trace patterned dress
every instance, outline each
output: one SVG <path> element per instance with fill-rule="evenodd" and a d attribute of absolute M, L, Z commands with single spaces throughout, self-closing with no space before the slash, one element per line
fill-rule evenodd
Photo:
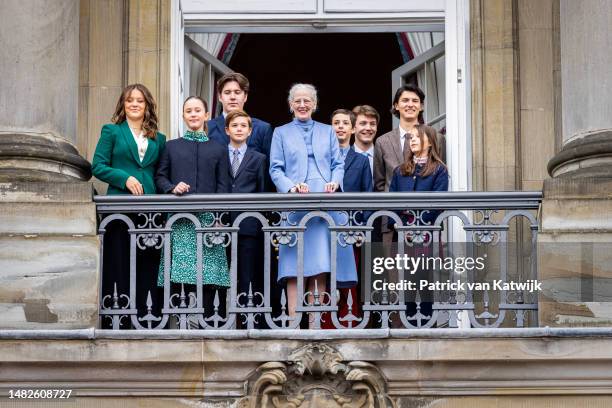
<path fill-rule="evenodd" d="M 170 281 L 175 283 L 196 284 L 196 263 L 197 259 L 196 250 L 196 234 L 194 225 L 188 218 L 177 219 L 172 226 L 171 239 L 171 260 Z M 213 285 L 223 287 L 230 287 L 230 280 L 225 248 L 221 245 L 206 246 L 203 239 L 202 251 L 203 267 L 202 276 L 204 285 Z M 213 213 L 208 212 L 194 214 L 200 222 L 202 227 L 212 226 L 214 219 Z M 187 131 L 184 136 L 187 140 L 202 142 L 208 141 L 208 138 L 204 132 L 195 132 Z M 164 286 L 164 263 L 165 255 L 162 249 L 158 278 L 158 286 Z"/>

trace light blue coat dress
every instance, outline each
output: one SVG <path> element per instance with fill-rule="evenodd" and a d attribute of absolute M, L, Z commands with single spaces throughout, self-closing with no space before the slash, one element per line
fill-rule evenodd
<path fill-rule="evenodd" d="M 304 122 L 295 119 L 291 122 L 275 129 L 273 136 L 270 157 L 270 175 L 279 192 L 287 192 L 298 183 L 308 183 L 311 192 L 323 192 L 326 183 L 335 182 L 343 188 L 344 164 L 333 127 L 311 120 Z M 331 240 L 327 222 L 319 217 L 308 221 L 304 235 L 304 276 L 307 277 L 331 271 Z M 357 281 L 356 268 L 352 245 L 342 246 L 337 243 L 337 259 L 336 278 L 338 287 L 353 287 Z M 297 276 L 297 246 L 281 245 L 279 251 L 279 263 L 278 280 Z M 289 214 L 289 223 L 299 223 L 306 212 L 297 212 Z M 346 220 L 346 216 L 337 212 L 330 213 L 337 224 Z"/>

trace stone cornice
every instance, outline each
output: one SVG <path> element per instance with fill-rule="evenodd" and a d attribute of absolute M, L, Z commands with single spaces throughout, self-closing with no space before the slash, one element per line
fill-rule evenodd
<path fill-rule="evenodd" d="M 312 344 L 323 344 L 337 351 L 345 364 L 361 361 L 368 362 L 377 367 L 387 381 L 388 396 L 427 395 L 522 395 L 535 393 L 556 395 L 607 394 L 612 393 L 612 335 L 610 329 L 558 329 L 555 336 L 553 329 L 529 329 L 522 335 L 493 337 L 480 335 L 467 335 L 468 330 L 456 330 L 458 336 L 451 337 L 449 331 L 435 329 L 443 335 L 437 339 L 431 333 L 405 338 L 373 338 L 351 339 L 336 339 L 315 342 L 307 339 L 232 339 L 226 338 L 210 339 L 166 334 L 165 338 L 148 338 L 137 332 L 129 338 L 111 338 L 101 331 L 87 330 L 73 331 L 80 336 L 66 336 L 69 331 L 57 332 L 55 336 L 31 336 L 26 340 L 24 334 L 2 332 L 0 339 L 0 380 L 3 395 L 8 389 L 26 385 L 30 388 L 59 387 L 74 389 L 77 396 L 125 396 L 129 395 L 197 397 L 201 396 L 238 398 L 246 395 L 247 385 L 257 367 L 269 362 L 289 362 L 297 349 Z"/>

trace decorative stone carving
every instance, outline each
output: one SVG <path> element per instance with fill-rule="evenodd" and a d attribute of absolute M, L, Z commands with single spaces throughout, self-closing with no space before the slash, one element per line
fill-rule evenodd
<path fill-rule="evenodd" d="M 299 348 L 289 355 L 288 362 L 269 362 L 259 366 L 249 386 L 249 395 L 241 400 L 239 406 L 245 408 L 393 408 L 397 406 L 386 394 L 386 381 L 378 368 L 370 363 L 359 361 L 343 363 L 343 357 L 337 350 L 323 343 L 316 343 Z"/>

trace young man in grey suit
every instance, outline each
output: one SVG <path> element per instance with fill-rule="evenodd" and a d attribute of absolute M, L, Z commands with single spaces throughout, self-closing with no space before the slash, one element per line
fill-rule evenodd
<path fill-rule="evenodd" d="M 423 106 L 425 98 L 424 92 L 417 86 L 410 84 L 405 84 L 396 91 L 391 112 L 400 119 L 399 127 L 379 137 L 376 141 L 374 151 L 374 191 L 388 191 L 394 169 L 404 162 L 404 150 L 409 148 L 409 139 L 411 134 L 416 134 L 415 127 L 424 123 L 423 116 Z M 445 163 L 446 140 L 444 136 L 438 133 L 438 138 L 442 159 Z"/>
<path fill-rule="evenodd" d="M 376 141 L 374 148 L 374 163 L 373 167 L 374 177 L 374 191 L 388 192 L 394 169 L 404 162 L 405 153 L 409 148 L 410 135 L 417 134 L 416 126 L 424 123 L 423 114 L 423 105 L 425 98 L 424 92 L 418 86 L 407 84 L 397 89 L 393 101 L 391 112 L 400 119 L 399 127 L 380 136 Z M 376 228 L 373 239 L 383 243 L 384 256 L 393 256 L 394 251 L 392 247 L 393 237 L 393 232 L 389 227 L 385 216 L 381 223 L 380 229 Z M 438 133 L 438 140 L 441 152 L 442 160 L 445 161 L 445 141 L 444 136 Z M 389 271 L 389 282 L 398 280 L 397 270 Z M 395 315 L 391 321 L 391 327 L 402 327 Z"/>

